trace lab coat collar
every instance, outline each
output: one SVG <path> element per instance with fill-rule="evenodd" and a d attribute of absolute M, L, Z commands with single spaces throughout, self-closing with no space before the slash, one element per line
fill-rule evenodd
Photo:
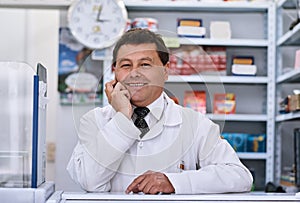
<path fill-rule="evenodd" d="M 161 98 L 160 96 L 158 100 L 149 105 L 151 111 L 153 111 L 152 114 L 156 119 L 160 120 L 163 113 L 163 107 L 164 109 L 164 124 L 162 125 L 169 126 L 174 126 L 178 125 L 182 123 L 182 115 L 181 110 L 182 107 L 176 104 L 175 103 L 165 92 L 163 92 Z M 104 117 L 110 119 L 117 113 L 111 105 L 107 105 L 109 106 L 104 107 Z M 154 105 L 157 101 L 160 107 L 153 107 L 152 108 L 152 104 Z M 162 109 L 161 107 L 162 104 Z"/>
<path fill-rule="evenodd" d="M 182 123 L 182 119 L 180 110 L 180 106 L 175 104 L 174 101 L 169 98 L 166 93 L 163 93 L 160 98 L 151 104 L 153 106 L 159 105 L 156 107 L 157 111 L 160 109 L 160 115 L 161 115 L 157 123 L 152 127 L 148 133 L 146 133 L 142 139 L 140 139 L 144 141 L 149 140 L 159 135 L 160 135 L 164 128 L 164 126 L 173 126 L 178 125 Z"/>
<path fill-rule="evenodd" d="M 167 104 L 165 110 L 165 116 L 166 114 L 165 121 L 165 126 L 174 126 L 178 125 L 182 123 L 182 115 L 181 110 L 182 112 L 182 107 L 176 104 L 175 103 L 172 99 L 168 97 L 168 96 L 164 91 L 163 95 L 165 100 Z"/>

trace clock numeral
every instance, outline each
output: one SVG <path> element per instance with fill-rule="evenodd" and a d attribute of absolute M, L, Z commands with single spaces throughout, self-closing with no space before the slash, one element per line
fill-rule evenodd
<path fill-rule="evenodd" d="M 96 25 L 97 26 L 93 26 L 92 29 L 93 33 L 97 33 L 102 31 L 101 30 L 100 26 Z"/>
<path fill-rule="evenodd" d="M 101 40 L 97 37 L 93 39 L 93 42 L 98 44 L 98 42 L 99 44 Z"/>
<path fill-rule="evenodd" d="M 78 17 L 73 17 L 73 21 L 76 23 L 80 22 L 80 18 Z"/>
<path fill-rule="evenodd" d="M 80 33 L 82 32 L 82 27 L 77 27 L 76 30 L 79 34 Z"/>
<path fill-rule="evenodd" d="M 84 9 L 81 7 L 83 6 L 79 6 L 76 8 L 77 12 L 82 13 Z"/>
<path fill-rule="evenodd" d="M 92 12 L 94 12 L 98 13 L 102 6 L 100 5 L 93 5 Z"/>
<path fill-rule="evenodd" d="M 120 23 L 121 22 L 121 18 L 119 17 L 117 17 L 116 20 L 117 23 Z"/>

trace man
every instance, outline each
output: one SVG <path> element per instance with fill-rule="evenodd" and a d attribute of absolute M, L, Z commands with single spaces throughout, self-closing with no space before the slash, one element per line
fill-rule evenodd
<path fill-rule="evenodd" d="M 242 192 L 250 190 L 253 179 L 248 169 L 242 164 L 234 151 L 226 141 L 220 138 L 218 126 L 201 114 L 190 109 L 181 107 L 173 102 L 164 92 L 164 84 L 168 77 L 169 57 L 168 50 L 160 36 L 146 29 L 135 29 L 127 31 L 116 44 L 113 53 L 113 64 L 115 71 L 115 80 L 106 84 L 106 92 L 110 105 L 102 108 L 97 108 L 82 116 L 79 133 L 79 142 L 75 148 L 72 156 L 68 165 L 68 170 L 72 178 L 88 191 L 106 191 L 131 193 L 142 192 L 146 194 L 169 193 L 184 194 Z M 144 118 L 138 117 L 138 109 L 142 110 Z M 142 107 L 149 107 L 145 111 Z"/>

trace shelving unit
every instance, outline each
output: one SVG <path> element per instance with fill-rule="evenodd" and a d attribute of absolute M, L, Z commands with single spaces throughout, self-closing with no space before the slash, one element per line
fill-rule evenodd
<path fill-rule="evenodd" d="M 208 118 L 209 118 L 216 121 L 247 121 L 249 122 L 254 121 L 252 122 L 258 121 L 262 121 L 266 122 L 267 120 L 267 116 L 264 114 L 229 114 L 225 115 L 219 114 L 206 114 Z"/>
<path fill-rule="evenodd" d="M 268 158 L 266 153 L 254 153 L 256 154 L 252 153 L 237 153 L 240 158 L 242 159 L 257 160 L 264 160 Z"/>
<path fill-rule="evenodd" d="M 131 11 L 173 11 L 214 11 L 241 12 L 252 12 L 250 11 L 259 12 L 264 12 L 268 10 L 270 4 L 266 3 L 260 3 L 240 2 L 217 2 L 219 3 L 211 2 L 189 2 L 189 3 L 177 1 L 178 2 L 159 1 L 151 0 L 147 1 L 131 0 L 124 0 L 127 8 Z"/>
<path fill-rule="evenodd" d="M 227 62 L 233 54 L 242 54 L 255 55 L 256 62 L 258 62 L 260 71 L 258 75 L 254 77 L 241 77 L 229 75 L 224 76 L 210 75 L 170 75 L 166 87 L 182 101 L 185 89 L 202 90 L 206 90 L 211 98 L 217 86 L 226 91 L 226 92 L 235 91 L 237 98 L 241 99 L 237 105 L 241 105 L 236 114 L 228 115 L 220 115 L 212 114 L 211 106 L 211 102 L 207 102 L 208 107 L 206 116 L 218 123 L 225 122 L 224 129 L 233 132 L 239 132 L 244 130 L 249 133 L 256 133 L 253 131 L 261 131 L 267 134 L 267 145 L 265 153 L 238 153 L 239 157 L 243 160 L 248 167 L 252 168 L 252 164 L 258 162 L 259 168 L 256 172 L 263 176 L 262 180 L 258 185 L 257 189 L 263 189 L 265 183 L 274 180 L 274 151 L 274 133 L 275 113 L 274 109 L 275 89 L 275 63 L 276 43 L 275 14 L 276 8 L 274 3 L 227 2 L 213 3 L 196 2 L 188 3 L 180 1 L 147 1 L 125 0 L 125 4 L 129 14 L 129 18 L 142 17 L 152 17 L 158 19 L 160 30 L 167 30 L 175 35 L 176 31 L 176 19 L 180 17 L 187 18 L 201 18 L 208 32 L 209 30 L 209 21 L 216 20 L 227 20 L 231 22 L 232 34 L 232 39 L 228 40 L 213 40 L 208 37 L 204 38 L 178 38 L 180 45 L 221 46 L 226 47 L 227 53 Z M 241 24 L 242 21 L 247 22 L 250 18 L 262 23 L 259 27 L 245 29 L 245 24 Z M 251 112 L 247 106 L 252 102 L 259 107 Z M 227 64 L 228 74 L 230 64 Z M 263 172 L 258 171 L 263 168 Z M 239 19 L 240 23 L 235 20 Z M 209 101 L 213 100 L 208 97 Z"/>
<path fill-rule="evenodd" d="M 299 82 L 300 76 L 300 69 L 296 69 L 292 70 L 284 74 L 280 75 L 279 74 L 276 81 L 278 84 L 283 83 L 292 83 L 296 82 L 295 83 Z M 300 37 L 299 38 L 300 40 Z"/>
<path fill-rule="evenodd" d="M 300 45 L 299 39 L 300 37 L 300 24 L 297 25 L 293 28 L 294 29 L 287 32 L 282 36 L 278 39 L 277 44 L 279 46 L 283 46 L 290 45 L 294 46 L 296 45 Z"/>
<path fill-rule="evenodd" d="M 277 3 L 277 20 L 278 24 L 277 43 L 277 59 L 276 95 L 276 103 L 275 107 L 276 111 L 276 122 L 275 141 L 276 139 L 275 152 L 276 159 L 275 162 L 275 179 L 278 185 L 283 171 L 283 167 L 292 166 L 293 162 L 293 129 L 300 126 L 300 112 L 292 112 L 285 114 L 279 114 L 279 102 L 289 94 L 292 94 L 292 88 L 299 88 L 300 78 L 300 69 L 294 69 L 295 51 L 300 48 L 300 24 L 296 25 L 292 30 L 289 30 L 289 26 L 296 18 L 296 2 L 292 0 L 282 0 Z M 289 147 L 288 147 L 282 142 L 289 143 Z"/>
<path fill-rule="evenodd" d="M 182 76 L 174 75 L 169 75 L 168 83 L 181 83 L 179 82 L 188 83 L 205 83 L 226 83 L 231 84 L 229 83 L 235 84 L 233 83 L 241 84 L 245 83 L 246 84 L 267 84 L 269 78 L 265 77 L 261 77 L 257 76 L 258 77 L 246 76 L 222 76 L 204 75 L 200 75 L 202 76 L 196 75 L 180 75 Z"/>
<path fill-rule="evenodd" d="M 212 39 L 194 38 L 180 38 L 179 40 L 180 44 L 185 45 L 193 45 L 197 44 L 215 46 L 228 46 L 226 47 L 233 46 L 254 47 L 267 47 L 268 45 L 268 41 L 263 39 L 251 39 L 253 40 L 247 39 L 238 39 L 220 40 Z"/>

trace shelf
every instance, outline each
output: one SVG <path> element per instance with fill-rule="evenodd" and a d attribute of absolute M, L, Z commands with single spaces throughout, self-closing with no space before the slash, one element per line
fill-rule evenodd
<path fill-rule="evenodd" d="M 300 83 L 300 67 L 299 69 L 295 69 L 284 74 L 279 76 L 276 81 L 278 83 Z"/>
<path fill-rule="evenodd" d="M 247 12 L 266 12 L 271 4 L 267 2 L 258 3 L 250 2 L 210 2 L 212 3 L 194 1 L 190 2 L 178 1 L 150 0 L 146 1 L 134 0 L 123 0 L 126 6 L 129 11 L 169 11 L 167 12 L 176 11 L 212 11 L 233 12 L 237 11 L 242 12 L 240 11 Z"/>
<path fill-rule="evenodd" d="M 234 83 L 241 84 L 267 84 L 268 80 L 268 78 L 267 77 L 249 76 L 228 76 L 208 75 L 204 75 L 198 74 L 200 75 L 169 75 L 168 83 L 187 83 L 185 82 L 194 83 L 223 83 L 236 84 Z"/>
<path fill-rule="evenodd" d="M 287 32 L 282 36 L 278 39 L 277 44 L 279 46 L 295 46 L 300 45 L 300 23 L 299 23 L 291 30 Z"/>
<path fill-rule="evenodd" d="M 276 117 L 276 121 L 278 122 L 287 121 L 300 119 L 300 112 L 292 112 L 290 113 L 278 115 Z"/>
<path fill-rule="evenodd" d="M 261 121 L 267 121 L 267 115 L 263 114 L 206 114 L 207 117 L 213 120 L 218 121 L 254 121 L 252 122 Z"/>
<path fill-rule="evenodd" d="M 205 38 L 179 38 L 179 43 L 183 45 L 201 45 L 220 46 L 234 46 L 253 47 L 267 47 L 268 45 L 268 41 L 263 39 L 235 39 L 221 40 Z"/>
<path fill-rule="evenodd" d="M 265 153 L 251 152 L 253 153 L 249 152 L 239 152 L 237 153 L 239 158 L 242 159 L 255 159 L 255 160 L 259 159 L 263 160 L 267 159 L 267 154 Z"/>
<path fill-rule="evenodd" d="M 48 9 L 67 9 L 70 5 L 72 1 L 73 0 L 53 0 L 49 1 L 37 0 L 25 0 L 27 1 L 21 0 L 1 0 L 0 5 L 0 9 L 1 7 L 8 8 L 25 8 Z"/>
<path fill-rule="evenodd" d="M 277 4 L 277 8 L 282 8 L 280 7 L 287 9 L 295 9 L 296 5 L 295 6 L 295 1 L 285 0 L 278 0 Z"/>
<path fill-rule="evenodd" d="M 139 10 L 148 11 L 203 11 L 219 11 L 236 12 L 234 11 L 242 12 L 266 12 L 271 4 L 267 2 L 261 2 L 263 3 L 255 2 L 217 2 L 219 3 L 214 2 L 210 3 L 194 1 L 192 2 L 174 1 L 160 0 L 162 1 L 154 0 L 143 1 L 139 0 L 124 0 L 124 3 L 128 11 L 141 11 Z M 10 8 L 30 8 L 53 9 L 66 9 L 71 5 L 72 0 L 55 0 L 51 1 L 33 0 L 1 0 L 0 7 Z"/>

